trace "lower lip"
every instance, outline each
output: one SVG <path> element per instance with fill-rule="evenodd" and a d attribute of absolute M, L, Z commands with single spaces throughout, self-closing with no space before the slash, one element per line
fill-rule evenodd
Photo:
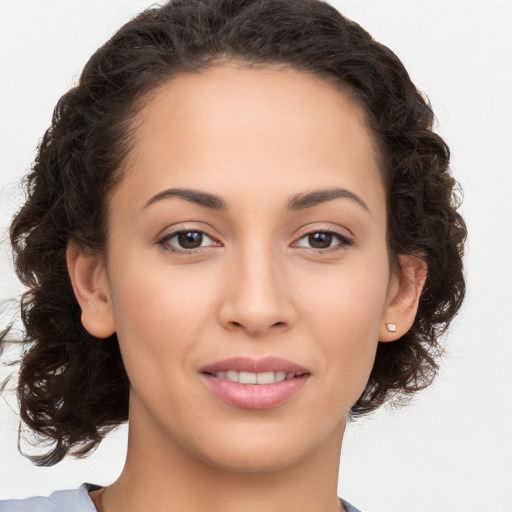
<path fill-rule="evenodd" d="M 299 392 L 305 385 L 308 379 L 309 375 L 304 375 L 290 379 L 270 384 L 243 384 L 220 378 L 207 374 L 202 374 L 207 387 L 219 398 L 224 402 L 239 408 L 256 410 L 263 409 L 269 409 L 280 405 L 287 401 Z"/>

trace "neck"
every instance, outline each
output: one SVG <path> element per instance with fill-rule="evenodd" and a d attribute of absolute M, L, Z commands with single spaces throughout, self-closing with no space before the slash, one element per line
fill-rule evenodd
<path fill-rule="evenodd" d="M 106 512 L 151 510 L 155 512 L 166 511 L 195 512 L 206 510 L 248 512 L 302 512 L 314 510 L 330 512 L 341 511 L 342 507 L 337 498 L 337 488 L 340 452 L 343 433 L 343 426 L 335 431 L 319 448 L 282 467 L 233 469 L 200 459 L 156 427 L 148 428 L 148 423 L 130 417 L 128 452 L 125 466 L 118 480 L 108 487 L 101 496 L 101 504 L 93 497 L 98 509 Z"/>

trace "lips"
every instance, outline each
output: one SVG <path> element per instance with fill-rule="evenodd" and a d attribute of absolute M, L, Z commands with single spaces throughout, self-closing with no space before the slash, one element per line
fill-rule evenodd
<path fill-rule="evenodd" d="M 269 357 L 257 360 L 244 357 L 237 357 L 216 362 L 201 368 L 200 372 L 204 382 L 217 398 L 230 405 L 245 409 L 267 409 L 279 406 L 290 399 L 302 389 L 310 376 L 310 372 L 305 368 L 290 361 L 281 358 Z"/>

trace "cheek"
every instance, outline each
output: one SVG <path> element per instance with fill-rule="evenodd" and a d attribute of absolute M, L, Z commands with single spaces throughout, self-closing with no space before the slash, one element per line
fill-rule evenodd
<path fill-rule="evenodd" d="M 123 264 L 116 268 L 112 276 L 111 295 L 118 337 L 125 366 L 132 382 L 147 379 L 153 382 L 164 382 L 170 380 L 169 367 L 177 368 L 178 374 L 186 365 L 187 359 L 199 342 L 201 328 L 211 315 L 211 295 L 206 292 L 212 289 L 204 276 L 195 275 L 178 268 L 166 267 L 162 268 L 152 265 L 139 266 L 125 259 Z M 179 377 L 173 369 L 173 375 Z"/>
<path fill-rule="evenodd" d="M 386 301 L 388 269 L 384 266 L 367 264 L 359 272 L 353 267 L 339 270 L 322 279 L 316 279 L 304 283 L 304 289 L 309 291 L 303 295 L 302 303 L 303 321 L 309 330 L 309 337 L 313 339 L 315 344 L 325 356 L 323 372 L 329 376 L 330 388 L 333 394 L 342 393 L 342 388 L 351 390 L 349 394 L 355 401 L 363 390 L 372 368 L 378 341 L 378 333 Z M 380 272 L 367 270 L 380 268 Z"/>
<path fill-rule="evenodd" d="M 140 264 L 125 259 L 124 263 L 118 266 L 111 279 L 113 283 L 111 291 L 114 313 L 117 324 L 122 330 L 124 326 L 129 326 L 128 335 L 132 330 L 145 332 L 148 338 L 162 336 L 179 335 L 180 329 L 197 329 L 205 305 L 210 299 L 208 292 L 212 285 L 211 280 L 214 276 L 204 272 L 200 273 L 184 267 L 173 267 L 164 263 L 155 264 L 151 261 Z"/>
<path fill-rule="evenodd" d="M 388 269 L 377 261 L 352 265 L 341 266 L 326 272 L 309 276 L 309 279 L 302 279 L 302 310 L 319 329 L 323 330 L 326 335 L 323 339 L 331 339 L 337 336 L 349 342 L 359 343 L 364 342 L 365 338 L 376 338 L 386 301 L 388 282 Z"/>

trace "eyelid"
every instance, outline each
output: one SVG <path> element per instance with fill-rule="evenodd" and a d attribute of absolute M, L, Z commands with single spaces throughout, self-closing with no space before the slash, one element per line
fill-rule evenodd
<path fill-rule="evenodd" d="M 165 229 L 157 238 L 156 242 L 162 249 L 175 254 L 191 255 L 208 249 L 212 247 L 219 247 L 223 245 L 211 231 L 203 227 L 200 228 L 196 226 L 180 225 Z M 330 225 L 314 226 L 309 225 L 302 228 L 295 237 L 291 246 L 311 252 L 318 253 L 332 252 L 343 249 L 354 244 L 353 234 L 347 229 L 335 228 Z M 182 233 L 195 232 L 203 234 L 213 242 L 206 246 L 201 246 L 189 249 L 181 249 L 168 244 L 169 240 Z M 340 242 L 334 246 L 323 249 L 319 248 L 299 246 L 298 242 L 304 238 L 315 233 L 328 233 L 334 235 Z"/>
<path fill-rule="evenodd" d="M 296 235 L 296 239 L 312 233 L 319 232 L 326 232 L 336 234 L 344 238 L 352 240 L 356 237 L 349 228 L 343 227 L 337 225 L 333 226 L 332 224 L 328 223 L 310 223 L 297 230 Z"/>
<path fill-rule="evenodd" d="M 199 251 L 207 249 L 210 247 L 217 247 L 222 246 L 221 242 L 205 228 L 200 228 L 193 226 L 176 226 L 171 229 L 164 230 L 156 239 L 156 244 L 166 251 L 176 254 L 183 254 L 187 255 L 194 254 Z M 206 236 L 214 243 L 208 245 L 190 249 L 182 249 L 169 245 L 168 242 L 175 237 L 182 233 L 186 233 L 187 232 L 196 232 Z"/>
<path fill-rule="evenodd" d="M 303 229 L 293 242 L 291 247 L 297 247 L 309 251 L 313 251 L 317 253 L 323 253 L 331 251 L 341 250 L 354 244 L 353 236 L 352 233 L 348 234 L 344 233 L 342 229 L 337 229 L 330 226 L 317 226 L 313 228 L 310 226 Z M 310 247 L 312 248 L 297 245 L 300 240 L 314 233 L 328 233 L 337 237 L 340 243 L 334 246 L 323 249 Z M 350 231 L 347 228 L 346 231 Z"/>

